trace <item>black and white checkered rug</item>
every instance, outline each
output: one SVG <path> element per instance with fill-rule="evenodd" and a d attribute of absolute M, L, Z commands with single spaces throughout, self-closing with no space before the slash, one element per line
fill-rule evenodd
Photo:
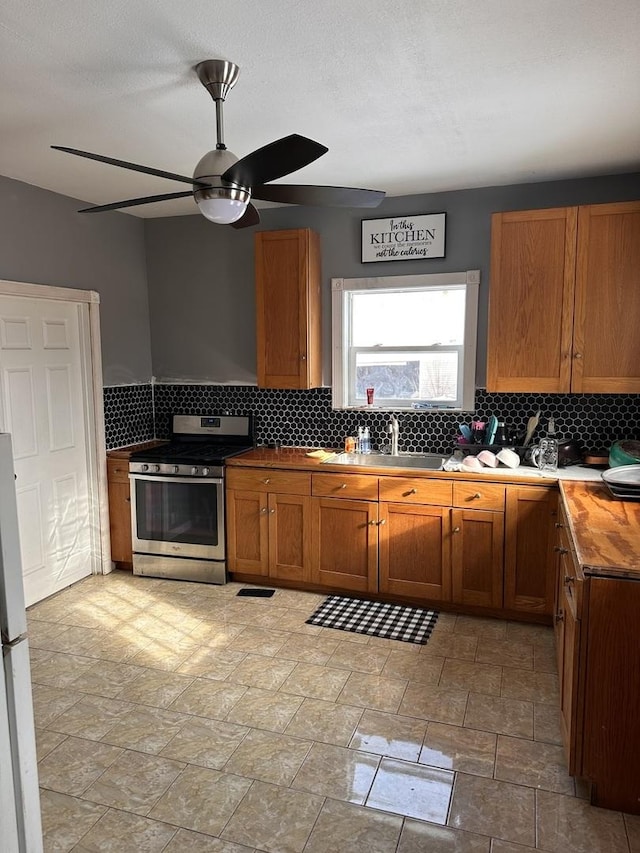
<path fill-rule="evenodd" d="M 328 596 L 306 622 L 313 625 L 420 644 L 426 644 L 437 620 L 438 613 L 434 611 L 408 606 L 356 599 L 339 596 Z"/>

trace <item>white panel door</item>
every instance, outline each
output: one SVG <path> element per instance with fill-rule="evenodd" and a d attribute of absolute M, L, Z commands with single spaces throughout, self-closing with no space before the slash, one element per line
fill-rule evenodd
<path fill-rule="evenodd" d="M 95 554 L 91 499 L 89 487 L 80 324 L 82 305 L 54 300 L 0 296 L 0 424 L 2 431 L 11 432 L 14 455 L 18 511 L 26 604 L 33 604 L 91 573 Z"/>

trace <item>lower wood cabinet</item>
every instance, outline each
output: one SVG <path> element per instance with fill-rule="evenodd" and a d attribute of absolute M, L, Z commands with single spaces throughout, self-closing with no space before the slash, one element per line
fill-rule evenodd
<path fill-rule="evenodd" d="M 313 497 L 312 548 L 312 578 L 315 583 L 357 592 L 376 592 L 378 588 L 378 502 Z"/>
<path fill-rule="evenodd" d="M 226 510 L 227 516 L 228 567 L 230 571 L 255 575 L 261 575 L 289 581 L 311 582 L 311 521 L 310 476 L 296 472 L 271 472 L 249 469 L 238 470 L 230 469 L 227 476 Z"/>
<path fill-rule="evenodd" d="M 553 488 L 513 486 L 439 478 L 365 475 L 354 473 L 276 471 L 228 466 L 227 481 L 227 518 L 228 568 L 234 573 L 310 583 L 319 586 L 360 593 L 380 593 L 427 602 L 450 602 L 475 609 L 523 611 L 550 615 L 553 605 L 553 527 L 556 500 Z"/>
<path fill-rule="evenodd" d="M 560 721 L 568 768 L 571 775 L 579 775 L 580 769 L 582 738 L 578 736 L 579 682 L 579 659 L 581 636 L 583 588 L 584 583 L 576 559 L 568 533 L 567 520 L 563 517 L 559 524 L 558 544 L 555 549 L 558 553 L 554 624 L 559 682 L 561 720 Z"/>
<path fill-rule="evenodd" d="M 502 607 L 503 591 L 504 535 L 504 512 L 453 508 L 451 512 L 452 601 L 459 604 L 498 609 Z"/>
<path fill-rule="evenodd" d="M 114 562 L 128 566 L 132 566 L 132 537 L 130 485 L 128 471 L 128 456 L 121 451 L 119 457 L 107 458 L 107 473 L 110 529 L 111 551 L 111 558 Z"/>
<path fill-rule="evenodd" d="M 509 610 L 548 615 L 552 614 L 554 603 L 554 549 L 556 533 L 558 495 L 555 489 L 539 486 L 519 486 L 511 485 L 507 488 L 506 503 L 505 565 L 504 607 Z"/>
<path fill-rule="evenodd" d="M 580 565 L 565 515 L 561 512 L 559 522 L 555 623 L 556 647 L 560 688 L 561 728 L 569 772 L 591 782 L 591 803 L 596 806 L 640 814 L 640 728 L 638 724 L 638 707 L 640 699 L 640 653 L 638 649 L 638 614 L 640 610 L 640 581 L 634 577 L 604 576 L 598 573 L 606 569 L 606 563 L 595 567 Z"/>
<path fill-rule="evenodd" d="M 438 601 L 449 601 L 451 597 L 451 520 L 449 511 L 446 507 L 423 505 L 408 505 L 380 502 L 379 549 L 379 591 L 396 595 Z"/>

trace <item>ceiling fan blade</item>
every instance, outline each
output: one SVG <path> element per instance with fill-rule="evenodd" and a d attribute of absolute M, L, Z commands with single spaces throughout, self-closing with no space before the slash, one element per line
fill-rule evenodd
<path fill-rule="evenodd" d="M 254 206 L 253 204 L 249 203 L 243 216 L 238 220 L 230 224 L 232 227 L 238 229 L 247 227 L 259 224 L 260 220 L 259 212 Z"/>
<path fill-rule="evenodd" d="M 181 192 L 163 194 L 126 200 L 87 208 L 79 210 L 78 213 L 95 212 L 102 212 L 163 201 L 173 199 L 192 197 L 193 193 L 189 191 Z"/>
<path fill-rule="evenodd" d="M 328 147 L 297 134 L 291 134 L 260 148 L 240 159 L 223 173 L 222 180 L 248 187 L 266 183 L 294 172 L 317 159 L 328 151 Z"/>
<path fill-rule="evenodd" d="M 384 198 L 386 194 L 382 191 L 344 187 L 301 185 L 282 185 L 255 186 L 252 190 L 252 197 L 256 199 L 274 202 L 315 206 L 362 207 L 376 207 Z"/>
<path fill-rule="evenodd" d="M 182 175 L 157 169 L 104 156 L 67 147 L 52 145 L 51 148 L 57 150 L 73 154 L 77 156 L 139 172 L 202 187 L 207 186 L 207 184 Z"/>

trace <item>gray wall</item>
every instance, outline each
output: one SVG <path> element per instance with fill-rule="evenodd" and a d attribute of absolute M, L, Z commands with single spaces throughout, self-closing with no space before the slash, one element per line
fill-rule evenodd
<path fill-rule="evenodd" d="M 498 211 L 640 199 L 640 173 L 584 179 L 477 189 L 435 194 L 388 198 L 375 210 L 350 210 L 292 207 L 263 209 L 261 226 L 240 231 L 211 224 L 199 215 L 145 221 L 152 341 L 152 357 L 155 376 L 162 380 L 186 380 L 230 384 L 254 384 L 256 380 L 255 307 L 253 272 L 253 231 L 311 227 L 321 234 L 323 291 L 323 375 L 325 384 L 330 384 L 330 278 L 418 274 L 479 268 L 481 272 L 477 374 L 477 386 L 484 387 L 490 247 L 490 215 Z M 441 259 L 361 264 L 360 259 L 360 225 L 361 219 L 446 211 L 446 257 Z"/>
<path fill-rule="evenodd" d="M 0 279 L 99 291 L 100 297 L 101 330 L 104 383 L 110 385 L 150 381 L 152 373 L 143 220 L 124 214 L 108 213 L 96 215 L 79 215 L 77 211 L 81 204 L 73 199 L 0 176 Z"/>

